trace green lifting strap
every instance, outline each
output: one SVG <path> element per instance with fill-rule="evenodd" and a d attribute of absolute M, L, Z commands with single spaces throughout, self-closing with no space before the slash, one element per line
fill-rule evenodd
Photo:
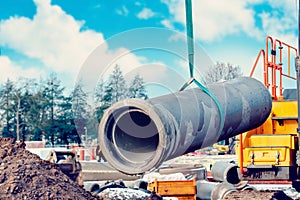
<path fill-rule="evenodd" d="M 210 97 L 211 97 L 217 106 L 220 114 L 220 125 L 218 135 L 220 135 L 222 130 L 224 126 L 224 115 L 222 106 L 218 100 L 215 95 L 214 95 L 202 84 L 194 78 L 194 42 L 193 29 L 192 10 L 192 4 L 191 0 L 187 0 L 185 1 L 186 13 L 186 29 L 187 35 L 188 55 L 189 67 L 190 75 L 190 79 L 184 84 L 180 90 L 181 91 L 185 89 L 187 87 L 192 83 L 194 82 L 198 87 Z"/>
<path fill-rule="evenodd" d="M 194 44 L 193 27 L 192 9 L 192 5 L 191 0 L 186 0 L 186 26 L 187 36 L 188 50 L 188 54 L 189 66 L 190 76 L 191 78 L 194 77 Z"/>

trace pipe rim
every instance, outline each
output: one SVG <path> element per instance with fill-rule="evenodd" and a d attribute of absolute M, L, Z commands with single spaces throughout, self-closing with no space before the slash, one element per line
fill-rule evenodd
<path fill-rule="evenodd" d="M 137 174 L 141 174 L 152 169 L 163 161 L 161 159 L 164 154 L 164 150 L 166 146 L 166 130 L 163 123 L 160 118 L 156 111 L 154 106 L 148 103 L 147 101 L 139 99 L 125 99 L 114 104 L 109 108 L 105 112 L 103 116 L 99 125 L 98 136 L 100 146 L 103 153 L 108 162 L 118 170 L 124 173 L 133 175 Z M 133 108 L 132 111 L 139 112 L 144 114 L 148 116 L 153 122 L 156 127 L 158 138 L 156 149 L 151 153 L 150 157 L 148 157 L 141 162 L 137 162 L 125 156 L 117 145 L 116 139 L 117 135 L 113 134 L 114 140 L 113 145 L 108 141 L 106 133 L 107 129 L 107 125 L 111 122 L 111 118 L 115 115 L 117 115 L 119 119 L 127 113 L 128 115 L 128 110 L 126 109 L 123 108 Z M 120 114 L 116 113 L 120 111 Z M 116 155 L 116 157 L 110 155 Z"/>

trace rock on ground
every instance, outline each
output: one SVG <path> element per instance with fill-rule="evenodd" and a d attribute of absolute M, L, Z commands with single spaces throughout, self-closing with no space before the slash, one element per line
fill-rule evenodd
<path fill-rule="evenodd" d="M 143 200 L 147 198 L 150 195 L 146 193 L 138 190 L 134 190 L 129 188 L 109 188 L 107 189 L 106 189 L 99 194 L 100 199 L 103 200 Z"/>

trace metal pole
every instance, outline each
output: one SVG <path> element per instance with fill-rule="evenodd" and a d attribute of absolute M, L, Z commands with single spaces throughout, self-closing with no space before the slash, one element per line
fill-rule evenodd
<path fill-rule="evenodd" d="M 300 42 L 300 0 L 298 0 L 298 55 L 296 56 L 295 63 L 296 72 L 297 84 L 297 95 L 298 113 L 298 129 L 297 127 L 298 136 L 300 136 L 300 122 L 299 118 L 300 114 L 300 62 L 299 58 Z M 300 140 L 298 140 L 299 142 L 299 150 L 300 148 Z"/>
<path fill-rule="evenodd" d="M 298 55 L 299 55 L 300 45 L 300 0 L 298 0 L 298 53 L 297 57 L 296 58 L 295 66 L 296 66 L 297 84 L 297 93 L 298 97 L 297 95 L 298 103 L 298 117 L 299 119 L 299 112 L 300 114 L 299 105 L 300 107 L 299 102 L 299 96 L 300 98 L 299 91 L 299 76 L 300 78 L 299 73 L 299 69 L 300 65 L 299 64 L 299 57 Z M 300 121 L 298 120 L 298 133 L 300 133 Z"/>
<path fill-rule="evenodd" d="M 299 55 L 300 45 L 300 0 L 298 0 L 298 53 Z"/>
<path fill-rule="evenodd" d="M 300 137 L 300 122 L 299 118 L 300 114 L 300 61 L 299 57 L 300 41 L 300 0 L 297 1 L 299 2 L 298 9 L 298 54 L 295 59 L 296 79 L 297 77 L 297 98 L 298 116 L 298 125 L 297 129 L 298 137 L 299 139 Z M 297 170 L 298 177 L 300 174 L 300 169 L 299 171 L 300 163 L 300 151 L 299 153 L 300 145 L 300 140 L 298 139 L 298 145 L 299 149 L 298 149 L 296 161 L 298 166 L 298 172 Z"/>
<path fill-rule="evenodd" d="M 19 95 L 16 93 L 17 101 L 17 105 L 16 120 L 16 124 L 17 122 L 16 127 L 16 133 L 17 141 L 20 141 L 20 126 L 19 128 L 20 124 L 19 121 L 20 107 L 20 103 L 21 103 Z"/>
<path fill-rule="evenodd" d="M 85 135 L 85 146 L 87 146 L 87 127 L 84 127 Z"/>
<path fill-rule="evenodd" d="M 19 114 L 20 106 L 20 99 L 18 96 L 18 100 L 17 115 L 17 141 L 20 141 L 20 128 L 19 125 L 20 127 L 19 116 L 20 112 Z"/>

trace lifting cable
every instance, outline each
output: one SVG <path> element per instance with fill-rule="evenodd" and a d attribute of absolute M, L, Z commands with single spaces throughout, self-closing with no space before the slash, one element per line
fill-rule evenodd
<path fill-rule="evenodd" d="M 224 114 L 222 106 L 219 101 L 214 94 L 213 94 L 202 84 L 194 78 L 194 40 L 193 31 L 192 10 L 192 5 L 191 0 L 187 0 L 185 1 L 186 13 L 186 25 L 187 31 L 186 29 L 187 37 L 188 53 L 189 69 L 190 75 L 190 79 L 181 87 L 179 91 L 182 91 L 188 87 L 191 83 L 195 83 L 198 87 L 212 99 L 217 106 L 219 111 L 220 117 L 220 124 L 218 133 L 218 137 L 220 135 L 223 129 L 224 125 Z"/>

